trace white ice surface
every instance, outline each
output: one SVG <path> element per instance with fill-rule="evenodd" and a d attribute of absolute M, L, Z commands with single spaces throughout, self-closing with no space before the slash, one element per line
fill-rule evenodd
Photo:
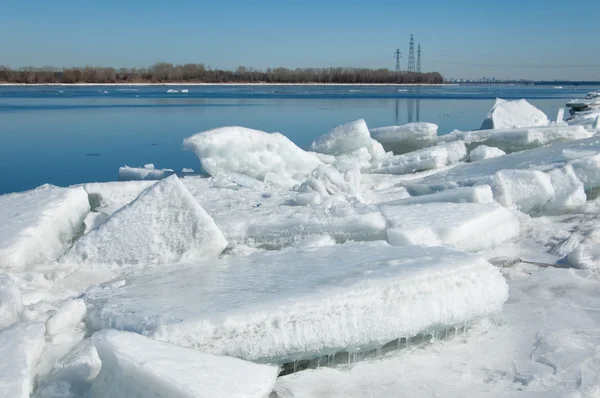
<path fill-rule="evenodd" d="M 251 256 L 224 259 L 147 271 L 137 275 L 128 276 L 100 287 L 89 289 L 85 296 L 88 309 L 87 323 L 94 329 L 111 328 L 140 332 L 160 340 L 218 355 L 229 355 L 251 360 L 281 360 L 385 343 L 402 336 L 412 336 L 425 329 L 464 322 L 501 308 L 507 294 L 505 281 L 495 268 L 479 257 L 445 247 L 426 248 L 418 246 L 392 247 L 383 242 L 373 242 L 326 246 L 313 249 L 258 253 Z"/>
<path fill-rule="evenodd" d="M 497 172 L 504 169 L 529 169 L 547 171 L 561 167 L 572 162 L 575 174 L 586 184 L 586 189 L 595 187 L 600 180 L 595 178 L 596 165 L 600 166 L 600 161 L 587 161 L 581 160 L 584 164 L 578 167 L 576 162 L 572 160 L 572 153 L 583 152 L 587 155 L 600 153 L 600 138 L 595 136 L 590 138 L 569 142 L 557 143 L 544 147 L 538 148 L 472 163 L 459 164 L 450 169 L 441 171 L 433 175 L 405 183 L 410 194 L 423 194 L 462 187 L 488 183 L 489 179 Z M 581 174 L 587 174 L 588 178 L 584 178 Z"/>
<path fill-rule="evenodd" d="M 46 323 L 46 334 L 50 336 L 55 335 L 62 332 L 66 332 L 79 326 L 85 317 L 86 313 L 86 305 L 82 299 L 67 299 L 54 315 L 49 318 Z"/>
<path fill-rule="evenodd" d="M 378 210 L 372 206 L 349 202 L 343 197 L 336 196 L 325 198 L 315 193 L 319 198 L 309 205 L 299 205 L 299 192 L 282 191 L 271 186 L 255 187 L 247 187 L 231 181 L 191 177 L 182 179 L 183 183 L 202 206 L 213 218 L 229 242 L 231 246 L 244 245 L 257 248 L 276 249 L 289 246 L 295 242 L 311 236 L 329 235 L 338 242 L 344 242 L 348 240 L 370 240 L 385 239 L 385 220 Z"/>
<path fill-rule="evenodd" d="M 360 119 L 337 127 L 333 129 L 328 133 L 316 139 L 311 145 L 311 150 L 317 152 L 330 155 L 337 156 L 353 152 L 361 148 L 365 148 L 372 153 L 372 141 L 368 127 L 364 119 Z"/>
<path fill-rule="evenodd" d="M 87 192 L 82 188 L 60 188 L 46 185 L 30 191 L 0 196 L 0 269 L 22 269 L 29 265 L 48 262 L 57 258 L 67 249 L 76 233 L 83 232 L 83 221 L 90 209 Z"/>
<path fill-rule="evenodd" d="M 68 353 L 63 357 L 57 360 L 49 374 L 39 381 L 39 386 L 34 393 L 34 398 L 74 398 L 85 397 L 88 392 L 92 382 L 100 372 L 102 364 L 99 357 L 96 349 L 92 342 L 91 338 L 87 338 L 79 343 Z"/>
<path fill-rule="evenodd" d="M 227 245 L 227 241 L 212 219 L 184 186 L 176 176 L 170 176 L 142 192 L 136 200 L 116 212 L 105 222 L 78 240 L 65 256 L 60 259 L 64 263 L 101 264 L 139 264 L 160 263 L 191 259 L 213 258 L 219 255 Z"/>
<path fill-rule="evenodd" d="M 556 142 L 562 142 L 588 138 L 593 135 L 593 131 L 587 130 L 582 126 L 572 126 L 552 125 L 551 126 L 508 129 L 494 129 L 470 131 L 464 132 L 456 130 L 449 134 L 438 137 L 440 142 L 450 142 L 458 140 L 464 141 L 470 148 L 478 144 L 482 144 L 493 147 L 496 147 L 508 153 L 530 149 Z"/>
<path fill-rule="evenodd" d="M 386 151 L 391 151 L 395 154 L 401 154 L 413 151 L 434 145 L 437 141 L 437 135 L 438 127 L 436 124 L 424 122 L 416 122 L 398 126 L 393 126 L 370 129 L 371 137 L 381 143 L 383 147 Z"/>
<path fill-rule="evenodd" d="M 31 392 L 33 387 L 35 366 L 44 348 L 45 341 L 44 338 L 45 328 L 43 323 L 39 322 L 23 322 L 15 324 L 8 328 L 0 332 L 0 397 L 13 398 L 29 398 Z"/>
<path fill-rule="evenodd" d="M 481 129 L 492 129 L 515 128 L 538 126 L 545 126 L 549 124 L 547 116 L 541 111 L 524 99 L 511 101 L 508 101 L 498 98 L 486 118 L 482 124 Z"/>
<path fill-rule="evenodd" d="M 473 162 L 477 161 L 496 157 L 501 156 L 507 154 L 502 150 L 495 147 L 491 147 L 484 145 L 480 145 L 470 151 L 469 156 L 470 161 Z"/>
<path fill-rule="evenodd" d="M 6 273 L 0 273 L 0 331 L 13 324 L 19 321 L 21 312 L 23 311 L 23 304 L 20 291 L 12 278 Z"/>
<path fill-rule="evenodd" d="M 142 168 L 130 167 L 128 166 L 120 167 L 118 172 L 119 180 L 123 181 L 140 180 L 159 180 L 176 173 L 171 169 L 154 169 L 154 166 L 150 164 L 151 165 L 146 165 Z"/>
<path fill-rule="evenodd" d="M 554 197 L 555 192 L 550 175 L 541 171 L 533 170 L 512 170 L 508 169 L 499 171 L 490 178 L 490 182 L 496 201 L 506 207 L 514 207 L 525 213 L 540 210 L 548 201 Z"/>
<path fill-rule="evenodd" d="M 204 170 L 213 176 L 225 175 L 232 172 L 246 175 L 262 181 L 268 181 L 286 186 L 303 181 L 309 177 L 312 170 L 322 163 L 315 155 L 304 151 L 298 147 L 286 137 L 278 133 L 271 133 L 239 127 L 224 127 L 194 135 L 184 140 L 184 148 L 194 152 L 199 159 Z"/>
<path fill-rule="evenodd" d="M 371 173 L 396 174 L 404 174 L 413 173 L 419 171 L 442 168 L 447 165 L 450 165 L 466 159 L 467 151 L 465 144 L 461 141 L 457 141 L 438 145 L 408 153 L 392 156 L 387 155 L 373 165 Z"/>
<path fill-rule="evenodd" d="M 401 205 L 381 205 L 380 208 L 388 223 L 387 232 L 388 242 L 393 246 L 416 245 L 432 246 L 445 245 L 451 245 L 461 250 L 476 251 L 490 249 L 505 241 L 515 238 L 519 232 L 519 222 L 514 213 L 494 203 L 481 204 L 477 203 L 426 203 L 405 206 Z"/>
<path fill-rule="evenodd" d="M 552 170 L 548 173 L 551 179 L 551 183 L 554 190 L 554 196 L 545 206 L 545 210 L 560 210 L 558 211 L 572 209 L 585 203 L 587 198 L 584 188 L 584 184 L 575 173 L 572 165 L 569 164 L 561 168 Z"/>
<path fill-rule="evenodd" d="M 101 372 L 92 383 L 90 398 L 141 398 L 145 397 L 168 398 L 227 398 L 231 397 L 250 398 L 263 398 L 268 396 L 274 387 L 278 371 L 276 366 L 261 365 L 229 357 L 212 355 L 162 342 L 150 340 L 137 334 L 112 330 L 104 330 L 93 335 L 93 341 L 102 362 Z"/>
<path fill-rule="evenodd" d="M 600 281 L 597 275 L 565 269 L 544 269 L 524 264 L 519 264 L 505 270 L 509 279 L 510 296 L 500 316 L 482 321 L 465 335 L 446 341 L 440 341 L 425 348 L 410 350 L 380 360 L 358 363 L 347 369 L 322 368 L 315 370 L 308 370 L 279 378 L 275 389 L 279 398 L 358 398 L 367 397 L 390 398 L 462 397 L 548 397 L 561 398 L 570 397 L 593 398 L 600 392 L 600 355 L 598 351 L 600 314 L 596 309 L 600 306 Z"/>

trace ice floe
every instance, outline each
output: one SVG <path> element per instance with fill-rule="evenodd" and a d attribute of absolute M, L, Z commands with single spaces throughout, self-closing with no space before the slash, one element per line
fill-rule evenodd
<path fill-rule="evenodd" d="M 482 124 L 481 129 L 505 129 L 548 125 L 549 121 L 546 115 L 541 111 L 524 99 L 512 101 L 508 101 L 498 98 L 486 118 Z"/>
<path fill-rule="evenodd" d="M 404 336 L 411 337 L 422 331 L 468 321 L 501 308 L 507 293 L 505 282 L 496 269 L 479 257 L 443 247 L 426 248 L 417 246 L 393 247 L 381 242 L 368 243 L 352 243 L 308 249 L 263 253 L 174 267 L 165 272 L 149 272 L 123 278 L 123 283 L 114 282 L 89 290 L 84 297 L 88 306 L 88 324 L 95 329 L 114 328 L 139 332 L 160 340 L 218 355 L 229 355 L 245 359 L 280 363 L 291 360 L 329 354 L 342 350 L 356 350 L 373 347 Z"/>
<path fill-rule="evenodd" d="M 370 129 L 371 137 L 381 143 L 383 147 L 386 151 L 390 151 L 396 154 L 402 154 L 425 148 L 434 145 L 437 141 L 438 126 L 436 124 L 424 122 L 416 122 L 398 126 L 393 126 Z"/>

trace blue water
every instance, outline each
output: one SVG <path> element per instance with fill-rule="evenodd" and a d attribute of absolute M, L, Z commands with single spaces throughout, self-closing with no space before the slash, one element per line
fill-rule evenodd
<path fill-rule="evenodd" d="M 595 87 L 565 86 L 561 89 L 549 86 L 513 85 L 466 85 L 417 87 L 385 86 L 93 86 L 0 86 L 0 193 L 26 190 L 47 183 L 63 186 L 84 182 L 117 180 L 118 168 L 123 165 L 138 166 L 153 162 L 157 168 L 188 169 L 200 170 L 199 162 L 194 155 L 181 149 L 182 140 L 197 132 L 228 125 L 239 125 L 271 132 L 281 132 L 304 149 L 317 137 L 335 126 L 363 117 L 371 128 L 420 121 L 437 122 L 441 134 L 457 129 L 464 130 L 477 129 L 498 96 L 507 99 L 526 98 L 553 119 L 566 100 L 581 97 Z M 168 89 L 189 89 L 188 93 L 167 93 Z"/>

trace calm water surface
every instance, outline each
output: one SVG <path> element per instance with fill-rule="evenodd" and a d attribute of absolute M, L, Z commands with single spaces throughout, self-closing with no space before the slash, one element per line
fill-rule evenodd
<path fill-rule="evenodd" d="M 318 136 L 325 133 L 335 126 L 363 117 L 371 128 L 420 121 L 438 123 L 440 135 L 456 129 L 469 130 L 478 128 L 497 97 L 508 99 L 526 98 L 553 119 L 566 100 L 580 97 L 597 88 L 581 86 L 565 86 L 561 89 L 550 86 L 500 85 L 467 85 L 417 87 L 382 86 L 186 86 L 188 93 L 166 93 L 170 89 L 182 89 L 174 86 L 37 86 L 19 87 L 0 86 L 0 193 L 26 190 L 47 183 L 63 186 L 84 182 L 117 180 L 118 168 L 123 165 L 138 166 L 153 162 L 157 168 L 189 169 L 200 170 L 199 162 L 194 155 L 181 149 L 182 140 L 197 132 L 228 125 L 238 125 L 271 132 L 281 132 L 304 149 Z"/>

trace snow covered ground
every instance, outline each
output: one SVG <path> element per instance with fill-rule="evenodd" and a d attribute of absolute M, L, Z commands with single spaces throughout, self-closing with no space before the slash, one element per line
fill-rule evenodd
<path fill-rule="evenodd" d="M 190 136 L 183 146 L 196 154 L 209 177 L 148 166 L 120 169 L 120 181 L 64 187 L 43 186 L 31 191 L 0 196 L 0 397 L 214 397 L 460 397 L 600 397 L 600 138 L 597 118 L 587 113 L 554 122 L 525 101 L 498 101 L 479 130 L 437 137 L 435 125 L 426 123 L 370 129 L 362 119 L 336 128 L 318 139 L 305 151 L 280 134 L 229 126 Z"/>

